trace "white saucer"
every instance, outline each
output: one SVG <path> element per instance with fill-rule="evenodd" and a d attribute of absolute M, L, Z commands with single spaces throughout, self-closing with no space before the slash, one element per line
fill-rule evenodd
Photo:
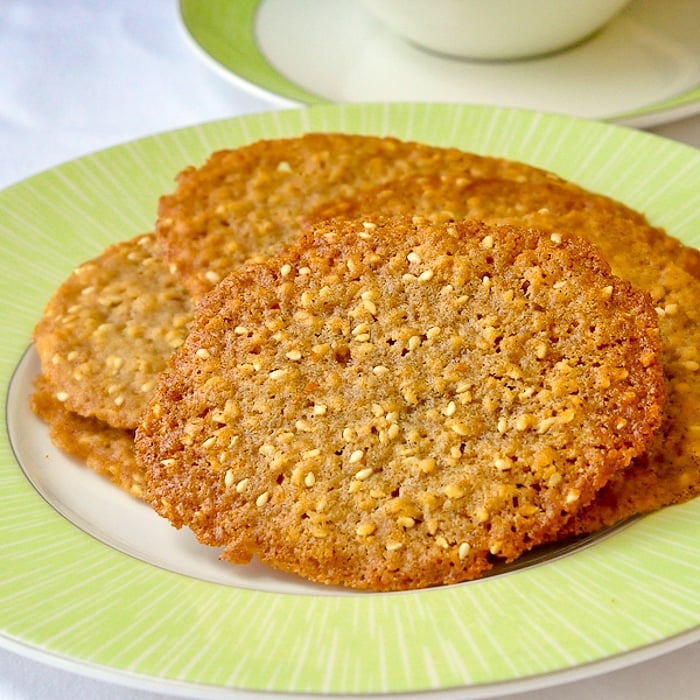
<path fill-rule="evenodd" d="M 200 55 L 235 84 L 284 105 L 311 104 L 321 102 L 424 101 L 512 106 L 617 122 L 635 126 L 651 126 L 700 112 L 700 8 L 699 0 L 635 0 L 603 30 L 572 49 L 541 58 L 515 62 L 472 62 L 429 53 L 394 36 L 351 0 L 255 0 L 245 3 L 232 3 L 227 0 L 211 0 L 204 6 L 196 0 L 180 0 L 182 21 Z"/>

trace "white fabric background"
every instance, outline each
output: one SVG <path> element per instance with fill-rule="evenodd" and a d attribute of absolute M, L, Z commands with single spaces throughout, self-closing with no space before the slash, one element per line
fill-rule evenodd
<path fill-rule="evenodd" d="M 96 149 L 160 131 L 224 117 L 276 108 L 274 97 L 267 101 L 241 92 L 204 65 L 188 45 L 179 22 L 176 0 L 0 0 L 0 187 Z M 554 699 L 582 700 L 594 697 L 616 700 L 690 700 L 700 693 L 700 643 L 631 667 L 560 687 L 509 696 L 517 700 Z M 96 679 L 0 649 L 0 700 L 88 700 L 144 700 L 168 697 L 160 693 Z M 700 116 L 654 128 L 656 133 L 700 147 Z"/>

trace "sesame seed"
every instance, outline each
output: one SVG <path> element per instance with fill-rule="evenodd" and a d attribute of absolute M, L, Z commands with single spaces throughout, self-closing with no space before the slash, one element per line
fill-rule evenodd
<path fill-rule="evenodd" d="M 400 516 L 397 520 L 398 525 L 405 529 L 409 529 L 415 527 L 415 519 L 411 517 L 407 516 Z"/>
<path fill-rule="evenodd" d="M 428 339 L 432 339 L 440 335 L 442 331 L 442 330 L 439 326 L 434 326 L 429 328 L 426 332 L 426 336 Z"/>
<path fill-rule="evenodd" d="M 512 468 L 512 463 L 510 460 L 499 457 L 494 458 L 494 466 L 500 471 L 506 471 Z"/>
<path fill-rule="evenodd" d="M 475 513 L 476 518 L 478 522 L 486 522 L 489 518 L 489 514 L 487 509 L 481 506 Z"/>
<path fill-rule="evenodd" d="M 568 491 L 566 498 L 566 503 L 568 504 L 573 503 L 579 500 L 580 496 L 580 490 L 573 488 Z"/>
<path fill-rule="evenodd" d="M 449 498 L 454 499 L 460 498 L 466 494 L 465 493 L 464 489 L 454 484 L 451 484 L 444 488 L 445 495 Z"/>
<path fill-rule="evenodd" d="M 318 416 L 327 414 L 327 406 L 324 404 L 315 404 L 313 407 L 313 414 Z"/>
<path fill-rule="evenodd" d="M 315 484 L 315 476 L 313 472 L 309 472 L 305 475 L 304 480 L 304 482 L 306 486 L 310 488 L 311 487 Z"/>
<path fill-rule="evenodd" d="M 518 416 L 515 422 L 515 426 L 516 430 L 522 432 L 526 430 L 531 426 L 532 422 L 532 416 L 529 414 L 523 414 Z"/>
<path fill-rule="evenodd" d="M 546 432 L 551 426 L 555 424 L 557 420 L 556 417 L 548 417 L 542 419 L 538 424 L 537 429 L 540 434 Z"/>
<path fill-rule="evenodd" d="M 560 233 L 554 233 L 550 234 L 550 239 L 553 243 L 557 244 L 561 243 L 562 239 L 562 237 Z"/>
<path fill-rule="evenodd" d="M 330 349 L 330 345 L 327 343 L 320 343 L 322 344 L 317 344 L 312 347 L 312 353 L 317 356 L 321 357 L 328 353 Z"/>
<path fill-rule="evenodd" d="M 361 470 L 356 473 L 354 478 L 359 481 L 363 481 L 370 477 L 373 473 L 373 470 L 370 466 Z"/>
<path fill-rule="evenodd" d="M 272 370 L 269 374 L 269 378 L 274 380 L 283 378 L 287 373 L 287 369 L 274 369 L 276 370 Z"/>
<path fill-rule="evenodd" d="M 242 326 L 239 325 L 234 328 L 234 333 L 238 335 L 244 335 L 248 333 L 248 329 L 246 327 Z"/>
<path fill-rule="evenodd" d="M 301 352 L 298 350 L 294 349 L 286 353 L 285 356 L 288 359 L 294 361 L 300 360 L 302 356 Z"/>
<path fill-rule="evenodd" d="M 459 546 L 458 551 L 458 556 L 460 560 L 464 560 L 468 555 L 471 549 L 470 544 L 466 542 L 462 542 Z"/>
<path fill-rule="evenodd" d="M 210 270 L 204 274 L 205 279 L 209 282 L 213 284 L 217 284 L 221 279 L 219 274 L 214 271 Z"/>
<path fill-rule="evenodd" d="M 454 401 L 450 401 L 446 407 L 443 411 L 443 414 L 448 417 L 453 415 L 456 411 L 456 405 Z"/>
<path fill-rule="evenodd" d="M 418 277 L 418 281 L 422 282 L 426 282 L 432 279 L 434 275 L 434 273 L 432 269 L 427 269 L 420 273 Z"/>
<path fill-rule="evenodd" d="M 352 452 L 352 453 L 349 458 L 349 463 L 352 464 L 356 463 L 362 460 L 364 456 L 364 451 L 359 449 Z"/>
<path fill-rule="evenodd" d="M 397 551 L 397 550 L 402 548 L 403 547 L 403 543 L 394 541 L 390 541 L 385 545 L 385 549 L 388 551 Z"/>
<path fill-rule="evenodd" d="M 238 493 L 242 493 L 247 487 L 249 483 L 249 478 L 245 478 L 241 480 L 236 484 L 236 490 Z"/>
<path fill-rule="evenodd" d="M 233 485 L 234 481 L 234 474 L 232 470 L 228 469 L 225 475 L 224 482 L 226 487 L 230 487 Z"/>
<path fill-rule="evenodd" d="M 282 277 L 285 277 L 289 275 L 292 269 L 291 265 L 287 263 L 285 263 L 280 269 L 280 273 Z"/>
<path fill-rule="evenodd" d="M 200 359 L 205 359 L 205 360 L 210 358 L 210 352 L 205 348 L 200 348 L 195 352 L 196 356 Z"/>
<path fill-rule="evenodd" d="M 409 350 L 414 350 L 420 346 L 422 342 L 420 336 L 414 335 L 409 338 L 407 346 Z"/>
<path fill-rule="evenodd" d="M 426 474 L 431 474 L 436 470 L 437 466 L 435 459 L 431 457 L 432 458 L 426 458 L 419 461 L 419 467 L 421 471 Z"/>
<path fill-rule="evenodd" d="M 376 530 L 376 525 L 371 522 L 364 522 L 357 525 L 356 530 L 356 534 L 360 536 L 367 536 L 373 534 Z"/>
<path fill-rule="evenodd" d="M 69 396 L 70 395 L 66 392 L 62 391 L 56 393 L 56 398 L 58 401 L 62 403 L 68 400 Z"/>
<path fill-rule="evenodd" d="M 412 263 L 416 263 L 417 264 L 421 262 L 421 258 L 415 251 L 411 251 L 407 256 L 407 260 Z"/>
<path fill-rule="evenodd" d="M 573 420 L 575 416 L 575 412 L 574 408 L 568 408 L 562 412 L 558 417 L 559 421 L 562 423 L 568 423 Z"/>
<path fill-rule="evenodd" d="M 373 373 L 378 376 L 382 376 L 387 374 L 391 371 L 385 366 L 381 365 L 376 365 L 378 366 L 373 367 Z"/>
<path fill-rule="evenodd" d="M 106 359 L 106 363 L 109 368 L 117 371 L 122 367 L 124 362 L 123 358 L 117 356 L 111 355 Z M 70 353 L 68 358 L 70 360 Z"/>
<path fill-rule="evenodd" d="M 363 335 L 368 333 L 369 329 L 369 325 L 364 322 L 359 324 L 352 329 L 351 334 L 353 336 Z"/>
<path fill-rule="evenodd" d="M 486 249 L 490 249 L 493 247 L 494 241 L 492 236 L 491 235 L 487 235 L 482 239 L 481 243 L 481 247 L 485 248 Z"/>
<path fill-rule="evenodd" d="M 256 502 L 256 506 L 261 507 L 265 505 L 269 502 L 270 496 L 269 492 L 265 491 L 257 497 Z"/>
<path fill-rule="evenodd" d="M 353 480 L 350 484 L 348 488 L 348 492 L 351 494 L 354 494 L 361 490 L 362 486 L 362 482 L 361 481 Z"/>

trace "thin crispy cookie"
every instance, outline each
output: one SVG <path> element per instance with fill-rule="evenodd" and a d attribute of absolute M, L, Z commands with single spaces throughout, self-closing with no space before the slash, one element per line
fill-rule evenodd
<path fill-rule="evenodd" d="M 497 560 L 511 560 L 549 536 L 643 448 L 659 422 L 663 390 L 656 315 L 647 296 L 611 274 L 607 263 L 585 241 L 522 229 L 488 227 L 477 222 L 439 225 L 407 219 L 330 223 L 306 234 L 284 257 L 252 265 L 228 276 L 199 306 L 187 343 L 176 354 L 136 435 L 137 453 L 147 471 L 147 500 L 176 526 L 188 525 L 202 542 L 224 547 L 223 558 L 243 564 L 256 555 L 272 565 L 318 581 L 379 590 L 413 588 L 477 578 Z"/>
<path fill-rule="evenodd" d="M 615 273 L 650 293 L 659 316 L 667 398 L 661 430 L 650 444 L 647 453 L 637 458 L 630 470 L 617 476 L 586 511 L 576 515 L 569 528 L 576 535 L 611 525 L 630 516 L 688 500 L 700 493 L 700 328 L 700 251 L 687 247 L 661 229 L 650 225 L 643 216 L 606 197 L 582 191 L 565 182 L 523 183 L 501 179 L 489 179 L 473 182 L 451 177 L 435 178 L 406 178 L 400 182 L 378 187 L 359 198 L 340 200 L 320 207 L 309 215 L 309 220 L 334 216 L 356 217 L 378 212 L 387 214 L 418 213 L 437 221 L 473 218 L 498 223 L 532 226 L 552 232 L 567 232 L 583 236 L 602 250 Z"/>
<path fill-rule="evenodd" d="M 240 148 L 216 152 L 200 167 L 189 167 L 178 174 L 176 191 L 161 197 L 156 232 L 172 270 L 194 297 L 200 297 L 240 263 L 266 253 L 269 248 L 285 244 L 298 233 L 299 223 L 310 210 L 330 200 L 354 195 L 382 183 L 412 174 L 450 172 L 471 180 L 490 177 L 536 182 L 560 180 L 557 176 L 539 169 L 509 160 L 479 156 L 452 148 L 441 148 L 389 138 L 341 134 L 314 133 L 295 138 L 259 141 Z"/>
<path fill-rule="evenodd" d="M 602 249 L 614 271 L 647 266 L 649 253 L 655 258 L 674 263 L 700 280 L 700 251 L 685 245 L 662 229 L 651 225 L 644 215 L 609 197 L 587 191 L 570 182 L 552 179 L 543 180 L 489 176 L 474 178 L 444 174 L 406 177 L 400 180 L 379 185 L 358 195 L 325 202 L 309 212 L 305 220 L 309 224 L 329 218 L 360 218 L 374 214 L 395 215 L 415 214 L 425 216 L 434 221 L 447 221 L 471 218 L 490 222 L 532 226 L 550 231 L 569 231 L 585 237 Z"/>
<path fill-rule="evenodd" d="M 155 388 L 157 376 L 165 366 L 169 356 L 184 340 L 192 314 L 190 297 L 171 275 L 160 257 L 156 239 L 152 233 L 110 246 L 98 257 L 78 267 L 53 295 L 34 331 L 34 341 L 41 360 L 42 371 L 55 391 L 55 398 L 65 405 L 67 411 L 95 418 L 113 427 L 134 430 Z"/>

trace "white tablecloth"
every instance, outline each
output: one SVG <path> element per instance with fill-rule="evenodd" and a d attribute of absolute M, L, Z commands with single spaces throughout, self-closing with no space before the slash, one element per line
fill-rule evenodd
<path fill-rule="evenodd" d="M 148 134 L 204 121 L 275 108 L 274 98 L 266 101 L 238 90 L 203 64 L 186 43 L 175 0 L 1 0 L 0 5 L 0 187 L 96 149 Z M 700 696 L 700 642 L 625 669 L 550 689 L 513 695 L 514 700 L 553 699 L 583 700 L 591 697 L 638 700 L 691 700 Z M 0 649 L 0 700 L 66 699 L 142 700 L 164 696 L 95 679 Z M 654 128 L 656 133 L 700 147 L 700 116 Z"/>

